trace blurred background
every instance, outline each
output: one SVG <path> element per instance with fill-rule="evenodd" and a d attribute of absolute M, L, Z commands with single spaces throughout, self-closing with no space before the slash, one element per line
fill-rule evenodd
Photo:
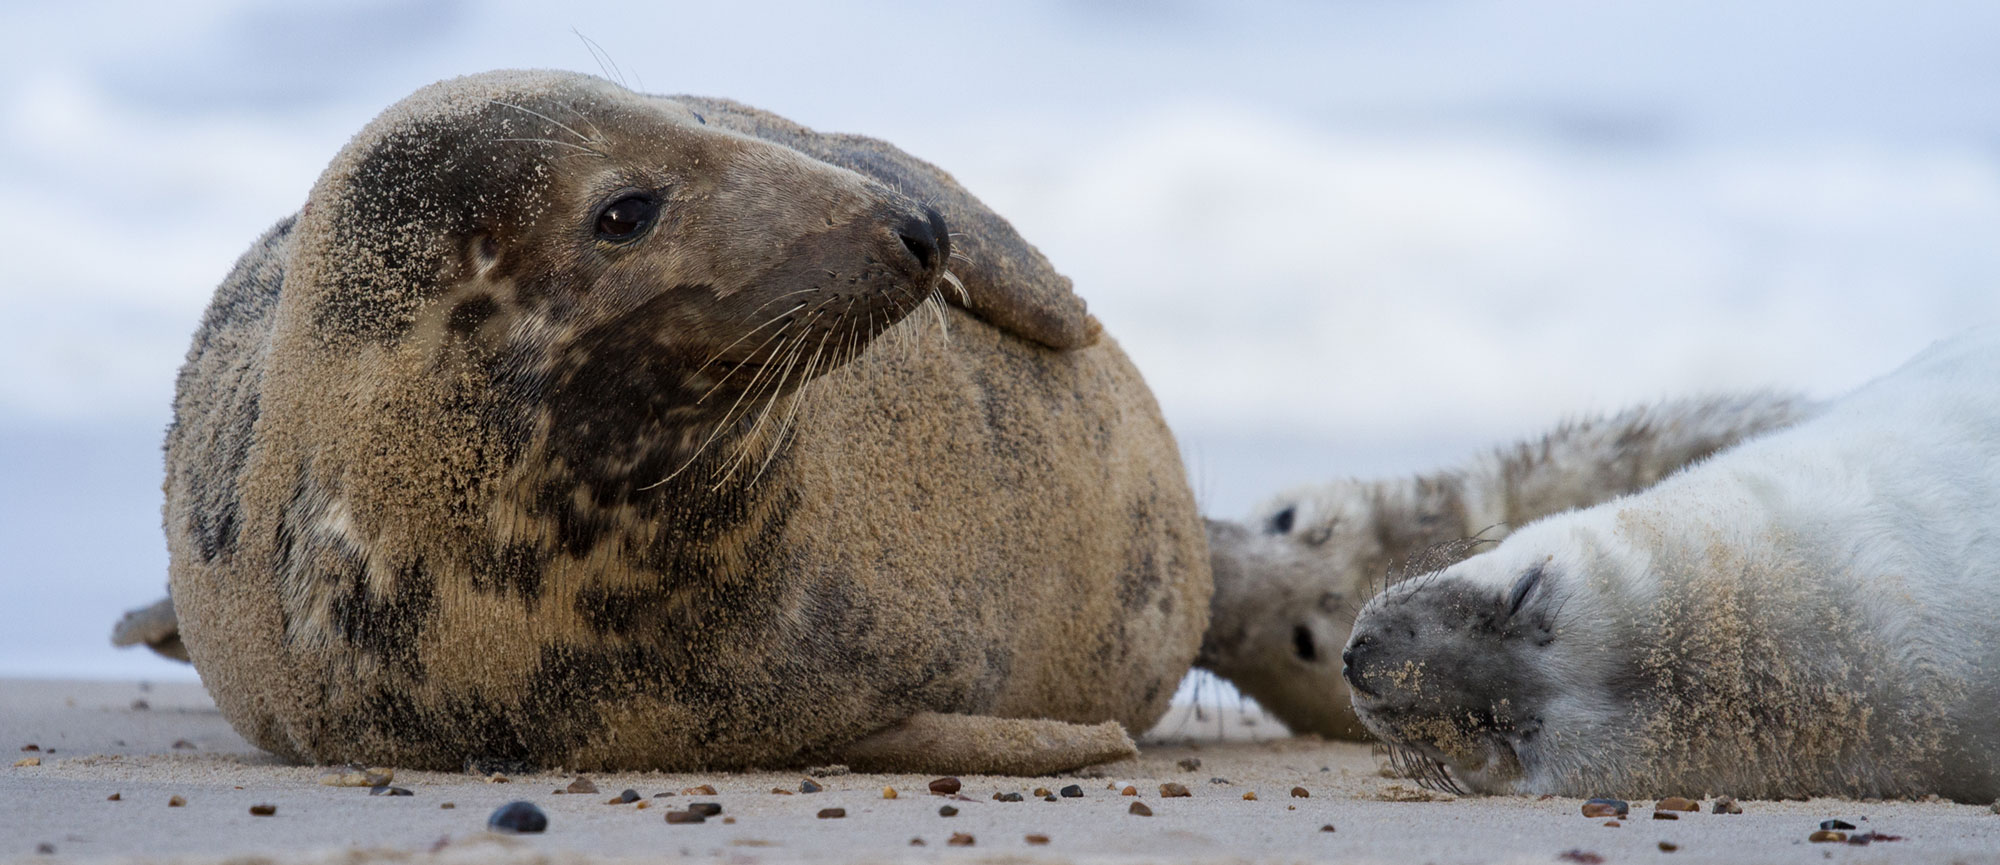
<path fill-rule="evenodd" d="M 640 89 L 735 97 L 817 128 L 881 136 L 948 169 L 1050 255 L 1145 372 L 1180 439 L 1205 510 L 1230 518 L 1290 484 L 1435 468 L 1570 416 L 1701 391 L 1779 386 L 1832 396 L 1887 370 L 1931 341 L 2000 312 L 2000 5 L 1984 1 L 1410 0 L 966 3 L 654 3 L 578 9 L 530 3 L 191 0 L 0 6 L 0 538 L 0 675 L 192 678 L 192 670 L 105 643 L 118 612 L 163 593 L 166 559 L 159 524 L 160 450 L 175 373 L 213 287 L 254 236 L 295 208 L 345 139 L 391 102 L 439 78 L 505 66 L 607 71 Z"/>

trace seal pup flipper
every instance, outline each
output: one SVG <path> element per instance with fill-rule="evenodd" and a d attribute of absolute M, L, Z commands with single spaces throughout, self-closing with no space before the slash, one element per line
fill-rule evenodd
<path fill-rule="evenodd" d="M 939 211 L 951 233 L 952 260 L 948 271 L 963 282 L 968 298 L 947 287 L 941 291 L 946 299 L 1002 330 L 1054 349 L 1075 349 L 1095 344 L 1102 328 L 1073 290 L 1071 281 L 1060 273 L 1005 220 L 964 189 L 949 173 L 882 140 L 851 134 L 820 133 L 770 113 L 724 99 L 678 96 L 668 97 L 694 111 L 704 123 L 779 143 L 819 160 L 860 173 Z"/>
<path fill-rule="evenodd" d="M 1124 728 L 1114 721 L 1091 725 L 1040 719 L 1014 719 L 983 716 L 921 712 L 892 727 L 848 745 L 837 759 L 855 770 L 872 773 L 943 773 L 948 774 L 1045 775 L 1135 756 L 1138 750 Z"/>
<path fill-rule="evenodd" d="M 180 636 L 178 619 L 171 596 L 147 606 L 127 611 L 115 626 L 112 635 L 112 645 L 120 647 L 143 644 L 162 656 L 185 662 L 190 660 Z"/>

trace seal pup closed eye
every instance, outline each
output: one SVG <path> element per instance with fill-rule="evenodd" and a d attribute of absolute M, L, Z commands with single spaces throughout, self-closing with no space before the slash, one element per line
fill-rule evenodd
<path fill-rule="evenodd" d="M 1762 798 L 1939 796 L 1985 804 L 2000 795 L 2000 387 L 2000 330 L 1982 330 L 1930 348 L 1896 372 L 1834 403 L 1818 418 L 1727 451 L 1638 495 L 1540 521 L 1460 564 L 1393 586 L 1363 607 L 1343 656 L 1358 716 L 1377 736 L 1439 764 L 1476 792 L 1524 794 L 1650 796 L 1712 794 Z"/>
<path fill-rule="evenodd" d="M 1787 426 L 1820 410 L 1821 404 L 1792 394 L 1756 393 L 1664 402 L 1611 415 L 1566 422 L 1542 436 L 1489 451 L 1462 465 L 1424 475 L 1381 480 L 1347 480 L 1290 490 L 1271 499 L 1246 522 L 1207 521 L 1215 589 L 1209 627 L 1196 663 L 1226 679 L 1295 731 L 1337 738 L 1365 738 L 1340 673 L 1339 648 L 1346 643 L 1353 614 L 1392 576 L 1444 567 L 1537 518 L 1629 494 L 1745 438 Z"/>
<path fill-rule="evenodd" d="M 341 151 L 300 210 L 260 239 L 219 289 L 182 371 L 168 445 L 165 517 L 178 636 L 227 719 L 253 743 L 290 759 L 442 768 L 499 764 L 659 770 L 769 766 L 848 758 L 860 768 L 1041 773 L 1131 754 L 1128 735 L 1161 715 L 1200 638 L 1209 589 L 1204 539 L 1176 450 L 1140 377 L 1043 257 L 941 171 L 875 139 L 819 133 L 726 100 L 639 95 L 586 75 L 505 71 L 439 83 L 386 111 Z M 162 642 L 153 616 L 121 636 Z"/>

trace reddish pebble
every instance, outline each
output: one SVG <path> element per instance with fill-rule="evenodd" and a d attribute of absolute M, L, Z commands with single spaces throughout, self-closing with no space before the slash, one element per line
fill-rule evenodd
<path fill-rule="evenodd" d="M 1176 798 L 1191 797 L 1191 793 L 1187 787 L 1177 782 L 1170 782 L 1159 785 L 1160 796 L 1164 798 Z"/>
<path fill-rule="evenodd" d="M 1154 815 L 1151 809 L 1142 802 L 1135 802 L 1130 805 L 1128 812 L 1129 814 L 1149 817 Z"/>
<path fill-rule="evenodd" d="M 1041 834 L 1027 834 L 1025 838 L 1026 843 L 1032 845 L 1045 845 L 1051 842 L 1049 837 Z"/>
<path fill-rule="evenodd" d="M 1295 798 L 1306 798 L 1310 797 L 1310 793 L 1306 788 L 1300 787 L 1293 787 L 1290 792 L 1291 796 Z"/>
<path fill-rule="evenodd" d="M 968 833 L 954 833 L 950 838 L 948 842 L 949 846 L 973 846 L 975 842 L 974 836 Z"/>
<path fill-rule="evenodd" d="M 960 780 L 955 777 L 943 777 L 931 781 L 928 786 L 930 791 L 935 794 L 946 795 L 955 794 L 959 792 L 962 786 Z"/>
<path fill-rule="evenodd" d="M 846 815 L 844 808 L 826 808 L 818 811 L 816 815 L 818 819 L 837 819 L 844 818 Z"/>
<path fill-rule="evenodd" d="M 249 813 L 256 816 L 274 816 L 277 810 L 275 805 L 265 804 L 254 805 L 249 808 Z"/>
<path fill-rule="evenodd" d="M 1685 812 L 1699 812 L 1700 808 L 1699 803 L 1684 797 L 1666 797 L 1658 801 L 1655 805 L 1656 811 L 1661 810 Z"/>
<path fill-rule="evenodd" d="M 1660 851 L 1665 852 L 1674 852 L 1679 849 L 1678 845 L 1665 841 L 1660 841 L 1657 846 Z"/>

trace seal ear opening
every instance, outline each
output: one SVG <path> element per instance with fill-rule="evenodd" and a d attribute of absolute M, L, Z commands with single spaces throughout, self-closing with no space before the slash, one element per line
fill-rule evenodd
<path fill-rule="evenodd" d="M 769 113 L 723 99 L 678 96 L 669 98 L 696 113 L 705 123 L 781 144 L 819 160 L 865 175 L 912 199 L 938 209 L 951 232 L 954 253 L 948 267 L 964 284 L 970 301 L 949 290 L 942 295 L 987 322 L 1017 336 L 1058 350 L 1081 348 L 1096 343 L 1102 327 L 1088 312 L 1084 301 L 1073 292 L 1071 280 L 1056 272 L 1047 259 L 999 216 L 960 186 L 948 173 L 886 142 L 863 136 L 817 132 Z"/>

